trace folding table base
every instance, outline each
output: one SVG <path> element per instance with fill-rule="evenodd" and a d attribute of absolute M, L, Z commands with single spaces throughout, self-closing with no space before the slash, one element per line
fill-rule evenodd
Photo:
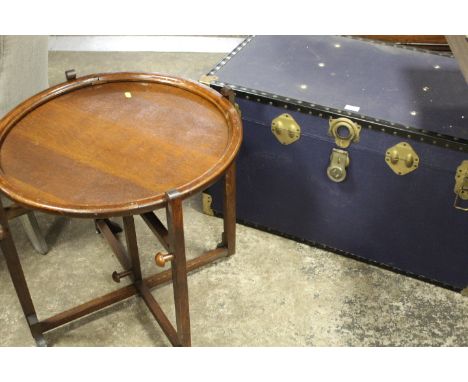
<path fill-rule="evenodd" d="M 143 279 L 140 265 L 139 254 L 133 216 L 123 216 L 126 249 L 115 235 L 116 229 L 108 219 L 96 219 L 96 227 L 107 241 L 123 268 L 122 272 L 115 271 L 112 275 L 114 281 L 119 282 L 122 277 L 131 277 L 134 283 L 42 320 L 38 320 L 15 245 L 9 229 L 7 214 L 0 202 L 0 246 L 3 251 L 14 286 L 32 335 L 38 346 L 47 346 L 44 333 L 79 318 L 102 309 L 137 294 L 142 297 L 150 311 L 173 346 L 191 346 L 191 341 L 187 273 L 206 265 L 222 257 L 234 254 L 235 250 L 235 167 L 234 162 L 225 174 L 224 217 L 224 230 L 221 242 L 217 248 L 206 252 L 194 259 L 186 261 L 184 237 L 182 203 L 177 191 L 166 193 L 167 204 L 166 208 L 167 229 L 152 211 L 141 216 L 154 234 L 169 253 L 157 255 L 171 261 L 171 268 Z M 176 319 L 176 329 L 172 324 L 150 292 L 155 287 L 172 280 L 173 285 Z"/>

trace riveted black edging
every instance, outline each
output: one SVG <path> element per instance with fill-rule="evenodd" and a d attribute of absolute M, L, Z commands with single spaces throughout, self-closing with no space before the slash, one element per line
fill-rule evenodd
<path fill-rule="evenodd" d="M 425 143 L 460 152 L 468 152 L 468 140 L 454 137 L 447 135 L 433 132 L 380 119 L 374 118 L 358 113 L 342 110 L 283 96 L 231 84 L 221 82 L 216 79 L 209 85 L 218 91 L 223 87 L 227 86 L 234 90 L 237 97 L 256 102 L 270 105 L 315 116 L 321 117 L 326 119 L 344 117 L 349 118 L 358 123 L 364 128 L 382 132 L 399 137 Z M 252 40 L 254 36 L 249 36 L 241 43 L 227 56 L 216 65 L 207 75 L 216 76 L 217 71 L 221 69 L 231 58 L 237 54 Z M 390 43 L 369 41 L 371 43 L 386 45 L 403 49 L 420 51 L 431 54 L 446 56 L 448 55 L 422 49 L 391 44 Z M 364 39 L 356 37 L 346 37 L 364 41 L 368 41 Z"/>

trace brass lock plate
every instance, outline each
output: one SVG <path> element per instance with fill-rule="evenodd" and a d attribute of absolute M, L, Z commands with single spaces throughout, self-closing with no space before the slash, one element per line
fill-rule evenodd
<path fill-rule="evenodd" d="M 405 175 L 417 169 L 419 165 L 419 157 L 409 143 L 405 142 L 401 142 L 396 145 L 391 147 L 386 151 L 385 160 L 388 166 L 398 175 Z"/>
<path fill-rule="evenodd" d="M 330 180 L 338 183 L 344 181 L 346 177 L 347 172 L 346 171 L 346 167 L 348 167 L 350 162 L 349 156 L 347 151 L 342 150 L 333 148 L 332 153 L 330 157 L 330 163 L 327 169 L 327 174 Z"/>
<path fill-rule="evenodd" d="M 299 139 L 301 135 L 301 128 L 293 118 L 290 114 L 284 113 L 272 120 L 271 126 L 271 130 L 273 134 L 281 144 L 286 145 L 291 144 Z"/>
<path fill-rule="evenodd" d="M 344 117 L 336 118 L 337 119 L 331 118 L 329 120 L 329 135 L 333 137 L 335 140 L 336 145 L 342 148 L 347 148 L 353 142 L 359 142 L 361 126 L 349 119 Z"/>

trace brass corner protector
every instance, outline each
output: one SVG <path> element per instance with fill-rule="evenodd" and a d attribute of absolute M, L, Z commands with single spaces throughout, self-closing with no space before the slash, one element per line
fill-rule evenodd
<path fill-rule="evenodd" d="M 213 75 L 203 75 L 199 78 L 199 82 L 205 85 L 210 86 L 212 82 L 217 81 L 219 78 L 217 76 Z"/>
<path fill-rule="evenodd" d="M 457 168 L 455 176 L 455 184 L 454 191 L 460 198 L 464 200 L 468 200 L 468 189 L 467 185 L 468 177 L 468 160 L 464 160 Z"/>
<path fill-rule="evenodd" d="M 202 209 L 203 213 L 210 216 L 214 216 L 214 212 L 211 206 L 212 204 L 212 196 L 206 193 L 202 193 Z"/>
<path fill-rule="evenodd" d="M 454 191 L 455 195 L 454 206 L 455 208 L 466 212 L 468 208 L 460 206 L 459 199 L 464 200 L 468 200 L 468 160 L 464 160 L 457 168 L 455 175 L 455 182 Z"/>

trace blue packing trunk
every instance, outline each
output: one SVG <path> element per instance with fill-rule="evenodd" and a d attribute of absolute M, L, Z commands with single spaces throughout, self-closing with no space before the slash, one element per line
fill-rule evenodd
<path fill-rule="evenodd" d="M 468 202 L 468 161 L 468 122 L 468 88 L 455 60 L 450 56 L 344 37 L 320 36 L 257 36 L 248 38 L 206 76 L 204 81 L 217 90 L 227 85 L 234 90 L 244 123 L 244 140 L 237 162 L 237 215 L 239 221 L 369 261 L 460 291 L 468 286 L 468 213 L 463 210 Z M 206 191 L 214 213 L 222 213 L 222 189 L 218 183 Z"/>

